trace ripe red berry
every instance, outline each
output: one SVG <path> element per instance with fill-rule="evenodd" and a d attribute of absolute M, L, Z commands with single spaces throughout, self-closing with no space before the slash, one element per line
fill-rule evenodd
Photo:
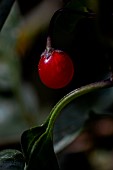
<path fill-rule="evenodd" d="M 74 74 L 74 68 L 73 63 L 70 57 L 64 52 L 59 50 L 55 50 L 50 47 L 50 42 L 48 42 L 51 39 L 47 40 L 47 44 L 46 50 L 42 53 L 38 66 L 38 70 L 41 81 L 48 87 L 51 88 L 56 89 L 65 87 L 66 85 L 70 83 Z"/>

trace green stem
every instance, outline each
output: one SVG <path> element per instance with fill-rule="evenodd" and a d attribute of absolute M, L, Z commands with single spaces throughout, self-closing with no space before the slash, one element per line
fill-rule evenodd
<path fill-rule="evenodd" d="M 47 120 L 46 119 L 46 123 L 48 123 L 48 125 L 46 131 L 48 134 L 52 134 L 55 121 L 56 121 L 56 119 L 59 115 L 62 109 L 69 103 L 73 100 L 76 99 L 76 98 L 88 93 L 96 91 L 100 89 L 109 88 L 107 87 L 112 87 L 113 85 L 113 81 L 107 80 L 103 81 L 102 81 L 89 84 L 81 87 L 72 91 L 66 95 L 55 105 L 51 111 L 49 116 Z"/>

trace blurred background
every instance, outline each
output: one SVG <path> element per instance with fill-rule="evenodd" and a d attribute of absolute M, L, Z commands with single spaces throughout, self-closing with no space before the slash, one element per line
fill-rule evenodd
<path fill-rule="evenodd" d="M 76 88 L 93 82 L 103 80 L 109 77 L 112 73 L 113 35 L 112 1 L 100 0 L 39 0 L 25 1 L 19 0 L 0 0 L 0 27 L 1 31 L 0 36 L 0 150 L 7 148 L 12 148 L 21 149 L 20 140 L 23 131 L 33 126 L 42 124 L 54 105 L 65 95 Z M 112 160 L 113 156 L 113 104 L 113 88 L 109 88 L 93 94 L 87 94 L 75 100 L 64 109 L 62 111 L 56 122 L 53 132 L 54 132 L 54 148 L 62 169 L 73 169 L 75 168 L 81 170 L 85 169 L 98 170 L 113 170 Z M 38 76 L 38 64 L 41 54 L 45 49 L 48 32 L 51 36 L 52 42 L 52 47 L 63 50 L 69 54 L 74 64 L 75 69 L 75 73 L 71 83 L 62 89 L 53 90 L 43 85 Z"/>
<path fill-rule="evenodd" d="M 54 12 L 62 6 L 62 1 L 32 1 L 32 3 L 28 1 L 15 1 L 11 0 L 7 1 L 1 0 L 0 5 L 1 12 L 0 13 L 1 21 L 0 48 L 0 148 L 2 149 L 10 146 L 13 147 L 20 147 L 20 139 L 22 132 L 32 126 L 37 125 L 42 123 L 47 116 L 54 103 L 54 99 L 52 103 L 50 103 L 53 97 L 51 89 L 47 89 L 40 81 L 38 75 L 38 63 L 41 54 L 45 48 L 47 29 L 51 18 Z"/>

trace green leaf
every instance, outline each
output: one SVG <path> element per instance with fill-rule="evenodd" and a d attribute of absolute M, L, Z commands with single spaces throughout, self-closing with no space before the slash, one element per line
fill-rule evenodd
<path fill-rule="evenodd" d="M 30 160 L 30 155 L 32 148 L 34 144 L 39 138 L 46 130 L 46 124 L 42 125 L 44 126 L 40 126 L 32 128 L 24 132 L 23 133 L 21 138 L 21 142 L 24 155 L 27 163 L 28 163 L 29 158 Z"/>
<path fill-rule="evenodd" d="M 75 37 L 77 33 L 77 30 L 76 30 L 78 22 L 83 19 L 88 17 L 88 13 L 87 8 L 84 4 L 85 3 L 81 3 L 81 1 L 78 1 L 72 0 L 63 8 L 55 12 L 55 13 L 52 18 L 50 22 L 49 33 L 51 37 L 52 41 L 52 46 L 55 48 L 61 49 L 67 52 L 73 51 L 72 50 L 72 48 L 75 48 Z"/>
<path fill-rule="evenodd" d="M 22 146 L 24 155 L 26 160 L 26 170 L 31 170 L 31 169 L 35 170 L 35 169 L 37 170 L 37 168 L 41 170 L 51 169 L 54 170 L 59 170 L 59 168 L 56 157 L 55 152 L 54 154 L 53 143 L 52 134 L 47 132 L 46 130 L 47 126 L 47 123 L 44 124 L 44 125 L 37 127 L 31 128 L 31 129 L 26 131 L 22 134 L 21 141 Z"/>
<path fill-rule="evenodd" d="M 35 127 L 28 130 L 23 133 L 21 139 L 21 143 L 26 163 L 26 170 L 30 170 L 32 169 L 34 170 L 38 168 L 41 170 L 51 169 L 54 170 L 59 170 L 59 167 L 56 156 L 54 152 L 53 145 L 53 132 L 54 124 L 58 116 L 63 108 L 69 103 L 76 98 L 85 94 L 99 90 L 99 89 L 111 87 L 113 85 L 112 81 L 108 80 L 104 81 L 103 81 L 90 84 L 74 90 L 69 93 L 65 96 L 54 106 L 45 122 L 42 126 Z"/>

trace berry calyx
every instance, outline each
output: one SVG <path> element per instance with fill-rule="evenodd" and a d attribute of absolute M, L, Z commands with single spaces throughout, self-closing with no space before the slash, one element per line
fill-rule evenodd
<path fill-rule="evenodd" d="M 60 50 L 56 50 L 52 48 L 51 49 L 51 44 L 50 39 L 48 36 L 46 50 L 43 52 L 39 61 L 38 68 L 39 76 L 41 80 L 46 86 L 50 88 L 57 89 L 62 88 L 69 84 L 72 79 L 72 78 L 74 74 L 74 68 L 73 63 L 69 55 L 64 52 Z"/>

